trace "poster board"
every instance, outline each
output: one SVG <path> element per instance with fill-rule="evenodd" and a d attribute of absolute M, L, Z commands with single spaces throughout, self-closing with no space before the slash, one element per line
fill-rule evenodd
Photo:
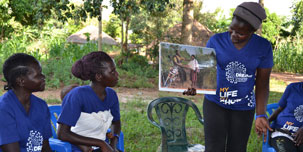
<path fill-rule="evenodd" d="M 189 88 L 196 88 L 198 94 L 216 94 L 217 64 L 215 50 L 211 48 L 170 43 L 165 42 L 161 42 L 159 49 L 159 90 L 162 91 L 183 92 Z"/>

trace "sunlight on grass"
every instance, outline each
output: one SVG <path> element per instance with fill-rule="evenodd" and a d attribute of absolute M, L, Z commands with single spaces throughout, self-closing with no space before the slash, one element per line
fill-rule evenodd
<path fill-rule="evenodd" d="M 278 80 L 274 78 L 271 78 L 270 81 L 270 91 L 279 92 L 284 92 L 287 85 L 284 81 Z"/>

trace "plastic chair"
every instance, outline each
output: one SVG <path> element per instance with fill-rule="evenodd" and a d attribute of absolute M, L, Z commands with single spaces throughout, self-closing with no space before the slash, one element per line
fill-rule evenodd
<path fill-rule="evenodd" d="M 56 130 L 57 132 L 57 121 L 58 117 L 60 114 L 62 109 L 60 105 L 52 105 L 54 106 L 49 106 L 49 108 L 51 116 L 52 134 L 53 136 L 54 137 L 49 139 L 49 143 L 52 150 L 58 152 L 72 152 L 72 148 L 70 143 L 59 140 L 57 137 Z"/>
<path fill-rule="evenodd" d="M 60 115 L 62 108 L 60 105 L 51 105 L 53 106 L 49 106 L 50 114 L 51 114 L 51 118 L 52 132 L 53 138 L 50 138 L 49 140 L 50 146 L 53 151 L 62 152 L 72 152 L 71 144 L 67 142 L 64 142 L 58 139 L 57 136 L 56 132 L 57 130 L 57 120 L 59 115 Z M 120 134 L 119 139 L 116 146 L 118 150 L 124 152 L 124 136 L 121 130 Z M 108 129 L 107 132 L 109 132 L 112 130 Z M 107 140 L 106 138 L 106 142 L 109 142 L 108 138 Z"/>
<path fill-rule="evenodd" d="M 185 121 L 187 112 L 190 106 L 193 109 L 200 123 L 203 125 L 203 120 L 201 115 L 197 107 L 194 103 L 189 100 L 183 98 L 177 97 L 163 97 L 155 100 L 149 103 L 147 110 L 147 116 L 150 122 L 161 129 L 162 136 L 161 149 L 162 152 L 187 152 L 188 148 L 192 146 L 187 141 L 185 125 Z M 152 114 L 153 108 L 155 108 L 155 111 L 159 120 L 159 124 L 154 120 Z"/>
<path fill-rule="evenodd" d="M 269 132 L 267 132 L 267 136 L 268 135 L 265 143 L 263 139 L 262 150 L 262 152 L 276 152 L 274 148 L 272 147 L 271 146 L 268 142 L 270 138 L 269 136 Z M 274 111 L 275 110 L 279 107 L 278 103 L 271 103 L 273 104 L 268 104 L 267 107 L 267 112 L 269 115 L 270 116 Z"/>

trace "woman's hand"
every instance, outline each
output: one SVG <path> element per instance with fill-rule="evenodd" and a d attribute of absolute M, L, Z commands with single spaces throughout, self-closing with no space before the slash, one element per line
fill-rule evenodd
<path fill-rule="evenodd" d="M 83 152 L 92 152 L 93 150 L 93 148 L 89 146 L 83 145 L 78 145 L 79 149 Z"/>
<path fill-rule="evenodd" d="M 105 142 L 101 142 L 103 143 L 99 146 L 102 152 L 115 152 L 113 148 L 108 144 Z"/>
<path fill-rule="evenodd" d="M 196 89 L 194 88 L 188 88 L 188 90 L 185 90 L 183 93 L 183 95 L 189 95 L 193 96 L 196 95 Z"/>
<path fill-rule="evenodd" d="M 294 135 L 294 137 L 295 145 L 298 146 L 302 144 L 303 144 L 303 129 L 301 126 L 301 129 L 300 127 Z"/>
<path fill-rule="evenodd" d="M 268 118 L 262 117 L 260 117 L 256 119 L 255 124 L 255 128 L 256 132 L 258 135 L 258 137 L 261 137 L 263 133 L 264 137 L 264 142 L 266 142 L 267 136 L 267 130 L 273 131 L 271 127 L 270 129 L 269 123 L 267 119 Z"/>

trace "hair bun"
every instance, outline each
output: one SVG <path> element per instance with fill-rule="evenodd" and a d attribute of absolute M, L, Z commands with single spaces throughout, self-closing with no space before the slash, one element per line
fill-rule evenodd
<path fill-rule="evenodd" d="M 83 59 L 81 59 L 77 61 L 73 64 L 72 69 L 71 71 L 74 76 L 81 79 L 82 80 L 89 80 L 89 76 L 86 75 L 84 71 L 84 64 L 82 60 Z"/>

